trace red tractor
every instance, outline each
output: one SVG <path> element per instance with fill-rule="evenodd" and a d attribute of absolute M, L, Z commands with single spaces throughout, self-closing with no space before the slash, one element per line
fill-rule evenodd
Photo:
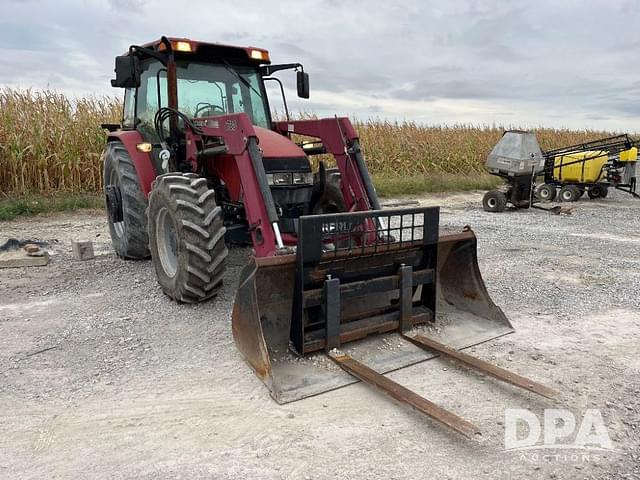
<path fill-rule="evenodd" d="M 296 70 L 298 97 L 309 98 L 309 78 L 300 63 L 272 65 L 267 50 L 163 37 L 159 40 L 131 48 L 116 60 L 114 86 L 125 89 L 122 125 L 104 125 L 109 131 L 104 158 L 104 180 L 110 232 L 117 255 L 129 259 L 152 258 L 162 290 L 178 302 L 199 302 L 215 296 L 223 281 L 229 243 L 252 245 L 253 254 L 241 274 L 232 317 L 233 334 L 238 348 L 278 402 L 287 402 L 326 391 L 362 379 L 396 396 L 402 389 L 380 374 L 433 357 L 438 346 L 415 330 L 444 319 L 439 338 L 457 350 L 513 331 L 509 322 L 488 296 L 477 266 L 475 235 L 469 230 L 449 235 L 439 234 L 438 207 L 382 210 L 368 171 L 355 129 L 347 118 L 273 121 L 264 82 L 278 81 L 286 109 L 283 84 L 271 75 L 282 70 Z M 417 406 L 413 395 L 413 405 L 466 434 L 472 430 L 468 423 L 447 412 L 435 411 L 425 403 Z M 306 361 L 307 356 L 323 350 L 349 374 Z M 398 333 L 407 342 L 393 354 L 374 345 Z M 311 155 L 332 155 L 338 168 L 312 167 Z M 366 361 L 375 371 L 355 359 L 360 348 Z M 350 341 L 350 356 L 336 350 Z M 293 135 L 311 141 L 294 143 Z"/>

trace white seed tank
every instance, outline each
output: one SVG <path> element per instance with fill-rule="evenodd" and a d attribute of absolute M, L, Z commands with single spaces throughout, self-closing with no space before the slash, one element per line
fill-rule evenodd
<path fill-rule="evenodd" d="M 511 176 L 530 175 L 532 171 L 536 174 L 540 173 L 544 168 L 544 158 L 534 133 L 529 132 L 512 130 L 514 131 L 506 131 L 488 156 L 486 162 L 486 166 L 490 173 L 498 175 Z"/>

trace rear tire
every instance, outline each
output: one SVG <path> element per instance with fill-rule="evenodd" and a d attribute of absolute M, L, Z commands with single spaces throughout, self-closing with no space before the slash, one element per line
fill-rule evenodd
<path fill-rule="evenodd" d="M 484 211 L 491 212 L 501 212 L 505 210 L 507 204 L 507 200 L 506 195 L 502 192 L 497 190 L 493 190 L 486 193 L 483 198 L 483 207 Z"/>
<path fill-rule="evenodd" d="M 104 192 L 107 197 L 107 191 L 118 192 L 119 206 L 116 218 L 121 218 L 120 222 L 114 219 L 114 215 L 110 212 L 108 216 L 108 223 L 113 247 L 117 255 L 125 259 L 144 259 L 149 257 L 149 241 L 147 231 L 147 218 L 146 214 L 147 200 L 142 192 L 136 170 L 125 146 L 120 141 L 113 141 L 108 143 L 103 154 L 104 172 Z"/>
<path fill-rule="evenodd" d="M 578 200 L 580 196 L 580 190 L 574 185 L 564 185 L 560 190 L 559 195 L 561 202 L 574 202 Z"/>
<path fill-rule="evenodd" d="M 214 191 L 208 188 L 206 180 L 193 174 L 169 173 L 155 179 L 149 199 L 148 220 L 151 255 L 159 283 L 166 295 L 179 302 L 190 303 L 203 301 L 215 296 L 222 285 L 222 277 L 225 271 L 228 252 L 225 242 L 225 228 L 223 224 L 222 209 L 216 204 Z"/>
<path fill-rule="evenodd" d="M 546 184 L 542 184 L 536 189 L 535 194 L 537 198 L 544 202 L 551 202 L 556 199 L 557 192 L 556 188 L 552 185 Z"/>

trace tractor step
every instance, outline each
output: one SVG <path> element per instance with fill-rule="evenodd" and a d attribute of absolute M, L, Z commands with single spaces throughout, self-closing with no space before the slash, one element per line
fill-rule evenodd
<path fill-rule="evenodd" d="M 469 438 L 481 433 L 476 426 L 453 413 L 441 407 L 374 370 L 340 350 L 334 349 L 326 354 L 346 372 L 397 400 L 408 405 L 459 433 Z M 471 368 L 547 398 L 553 398 L 557 396 L 557 392 L 548 387 L 485 361 L 458 351 L 423 335 L 409 336 L 401 333 L 401 337 L 421 348 L 434 351 L 446 358 L 458 361 Z"/>

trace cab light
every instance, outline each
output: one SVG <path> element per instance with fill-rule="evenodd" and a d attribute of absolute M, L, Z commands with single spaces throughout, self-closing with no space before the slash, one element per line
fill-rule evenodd
<path fill-rule="evenodd" d="M 251 49 L 250 52 L 250 57 L 255 60 L 268 61 L 266 62 L 270 61 L 269 55 L 268 51 L 255 49 Z"/>
<path fill-rule="evenodd" d="M 182 41 L 177 41 L 173 46 L 174 50 L 184 52 L 192 52 L 192 46 L 190 42 Z"/>
<path fill-rule="evenodd" d="M 146 153 L 150 153 L 152 150 L 152 144 L 148 142 L 142 142 L 144 143 L 139 143 L 136 145 L 136 149 L 141 152 Z"/>
<path fill-rule="evenodd" d="M 172 50 L 174 51 L 190 53 L 194 52 L 194 48 L 193 44 L 189 41 L 181 40 L 172 41 L 174 40 L 170 41 Z M 163 42 L 158 45 L 158 51 L 166 51 L 166 46 Z"/>

